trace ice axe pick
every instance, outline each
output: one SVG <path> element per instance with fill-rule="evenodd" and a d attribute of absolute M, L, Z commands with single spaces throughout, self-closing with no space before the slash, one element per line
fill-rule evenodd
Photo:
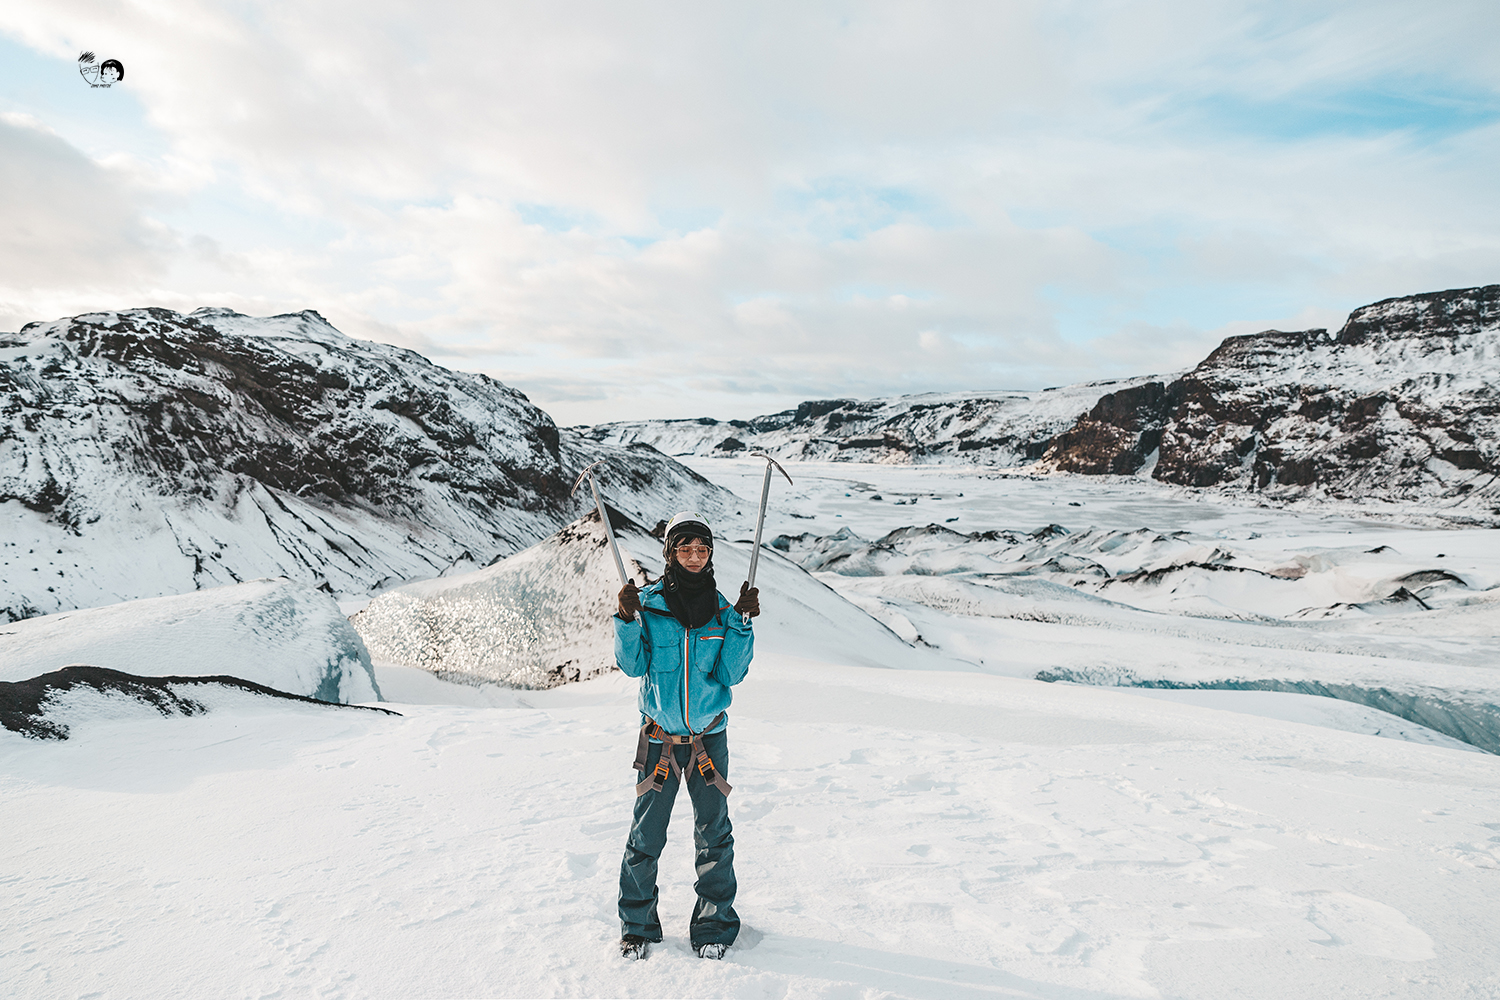
<path fill-rule="evenodd" d="M 767 463 L 764 477 L 753 547 L 748 576 L 748 588 L 754 588 L 763 528 L 773 468 L 781 473 L 790 485 L 793 481 L 780 464 L 768 454 L 761 452 L 754 452 L 750 456 L 764 459 Z"/>
<path fill-rule="evenodd" d="M 597 486 L 593 470 L 605 460 L 600 460 L 587 466 L 581 473 L 570 492 L 571 497 L 587 477 L 605 533 L 608 540 L 621 581 L 622 586 L 630 582 L 626 572 L 605 506 Z"/>

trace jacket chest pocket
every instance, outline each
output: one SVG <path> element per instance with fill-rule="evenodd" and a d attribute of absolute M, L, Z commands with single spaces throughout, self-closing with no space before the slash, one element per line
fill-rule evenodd
<path fill-rule="evenodd" d="M 693 642 L 692 657 L 692 665 L 698 673 L 709 673 L 717 662 L 724 640 L 724 633 L 708 633 L 697 636 Z"/>
<path fill-rule="evenodd" d="M 658 625 L 650 629 L 650 668 L 653 673 L 667 672 L 680 669 L 683 656 L 683 632 L 679 629 Z"/>

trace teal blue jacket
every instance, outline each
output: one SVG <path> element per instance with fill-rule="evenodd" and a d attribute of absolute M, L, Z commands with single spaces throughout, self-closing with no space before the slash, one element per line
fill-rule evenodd
<path fill-rule="evenodd" d="M 667 609 L 660 580 L 641 591 L 642 612 L 629 622 L 613 615 L 616 662 L 625 675 L 641 678 L 638 702 L 641 713 L 675 736 L 699 733 L 731 705 L 731 687 L 745 679 L 753 653 L 753 628 L 717 593 L 720 610 L 704 627 L 687 631 Z M 723 731 L 728 717 L 711 731 Z"/>

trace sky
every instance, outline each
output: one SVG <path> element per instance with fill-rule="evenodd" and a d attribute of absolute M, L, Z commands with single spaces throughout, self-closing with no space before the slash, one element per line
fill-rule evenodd
<path fill-rule="evenodd" d="M 1188 369 L 1227 335 L 1341 324 L 1350 309 L 1388 297 L 1500 282 L 1500 7 L 1491 0 L 963 2 L 518 2 L 7 0 L 0 17 L 0 330 L 98 309 L 224 306 L 257 316 L 314 308 L 349 335 L 407 346 L 451 368 L 487 373 L 523 391 L 563 425 L 653 417 L 750 417 L 811 399 L 1047 386 Z M 111 88 L 89 87 L 76 62 L 85 49 L 124 64 L 125 77 Z"/>

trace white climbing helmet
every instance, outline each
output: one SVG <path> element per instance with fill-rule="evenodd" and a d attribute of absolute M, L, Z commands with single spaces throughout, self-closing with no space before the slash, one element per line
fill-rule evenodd
<path fill-rule="evenodd" d="M 674 515 L 668 522 L 663 533 L 663 557 L 669 554 L 676 538 L 681 536 L 702 537 L 711 550 L 713 543 L 713 533 L 706 519 L 699 513 L 692 511 L 681 511 Z"/>

